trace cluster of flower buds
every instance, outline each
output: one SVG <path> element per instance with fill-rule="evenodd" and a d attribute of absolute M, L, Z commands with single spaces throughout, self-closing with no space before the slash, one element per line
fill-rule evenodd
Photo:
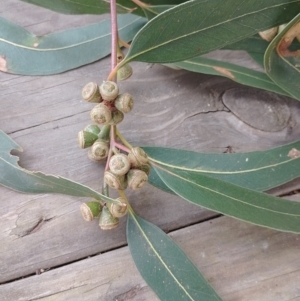
<path fill-rule="evenodd" d="M 109 150 L 109 135 L 108 128 L 104 127 L 102 129 L 97 125 L 88 125 L 88 126 L 78 133 L 78 142 L 80 147 L 82 148 L 86 148 L 90 147 L 88 154 L 88 156 L 91 160 L 96 161 L 101 161 L 107 158 Z"/>
<path fill-rule="evenodd" d="M 112 81 L 105 81 L 99 86 L 93 82 L 88 83 L 82 90 L 82 96 L 84 100 L 94 103 L 98 103 L 91 111 L 90 115 L 92 120 L 96 123 L 102 125 L 115 125 L 121 122 L 124 118 L 124 113 L 127 113 L 131 111 L 133 107 L 133 100 L 132 96 L 128 93 L 119 94 L 119 89 L 116 83 Z"/>
<path fill-rule="evenodd" d="M 116 199 L 120 204 L 114 203 L 107 203 L 102 206 L 100 202 L 95 200 L 82 204 L 80 208 L 81 213 L 83 217 L 86 221 L 91 221 L 96 218 L 99 218 L 99 225 L 101 229 L 106 230 L 112 229 L 118 226 L 119 222 L 119 218 L 124 216 L 127 214 L 128 210 L 127 204 L 123 198 L 120 197 Z"/>
<path fill-rule="evenodd" d="M 107 185 L 115 189 L 124 190 L 128 187 L 134 190 L 141 188 L 147 182 L 150 171 L 150 166 L 148 163 L 148 158 L 146 154 L 140 147 L 135 147 L 131 149 L 128 155 L 122 154 L 117 154 L 111 157 L 109 164 L 109 170 L 106 171 L 104 175 L 104 179 Z"/>

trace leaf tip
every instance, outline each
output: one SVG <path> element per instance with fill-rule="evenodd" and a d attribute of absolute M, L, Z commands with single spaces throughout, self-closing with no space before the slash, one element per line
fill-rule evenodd
<path fill-rule="evenodd" d="M 6 72 L 8 71 L 7 67 L 7 63 L 6 58 L 5 56 L 1 56 L 0 54 L 0 71 L 5 72 Z"/>

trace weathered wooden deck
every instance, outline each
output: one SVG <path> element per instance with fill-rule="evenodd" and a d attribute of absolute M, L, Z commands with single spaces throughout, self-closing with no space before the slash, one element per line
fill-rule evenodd
<path fill-rule="evenodd" d="M 126 245 L 125 228 L 126 218 L 122 219 L 119 227 L 111 231 L 101 231 L 96 222 L 88 223 L 80 217 L 79 206 L 83 200 L 59 195 L 22 195 L 0 186 L 0 284 L 0 300 L 12 301 L 51 300 L 109 301 L 142 300 L 153 301 L 158 299 L 142 279 L 134 265 Z M 237 85 L 226 79 L 172 70 L 164 66 L 133 63 L 134 74 L 130 80 L 121 84 L 121 89 L 135 95 L 135 108 L 125 119 L 120 128 L 125 137 L 134 145 L 151 145 L 175 147 L 206 152 L 225 152 L 229 147 L 235 152 L 266 149 L 300 139 L 300 102 L 272 96 L 266 92 L 264 105 L 258 104 L 256 90 Z M 134 208 L 141 216 L 164 229 L 183 248 L 224 300 L 233 301 L 300 301 L 300 235 L 282 233 L 248 224 L 204 210 L 148 185 L 138 193 L 129 193 Z M 64 176 L 99 190 L 103 166 L 89 161 L 84 150 L 79 149 L 76 142 L 77 132 L 90 123 L 89 110 L 93 107 L 80 99 L 81 89 L 88 81 L 100 81 L 106 78 L 109 70 L 109 59 L 103 60 L 60 75 L 41 77 L 29 77 L 0 73 L 0 128 L 10 135 L 25 150 L 20 155 L 20 165 L 26 168 Z M 16 0 L 1 2 L 0 15 L 20 24 L 38 35 L 94 22 L 98 20 L 98 16 L 64 16 L 35 7 Z M 300 178 L 269 192 L 278 195 L 285 194 L 300 188 Z M 240 99 L 230 99 L 232 89 L 239 89 Z M 257 112 L 249 125 L 249 109 L 243 110 L 246 106 Z M 300 201 L 300 194 L 287 197 Z"/>

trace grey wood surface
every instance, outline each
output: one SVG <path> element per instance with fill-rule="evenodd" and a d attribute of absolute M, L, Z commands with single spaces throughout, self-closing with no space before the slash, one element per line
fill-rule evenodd
<path fill-rule="evenodd" d="M 255 301 L 259 300 L 270 301 L 292 301 L 300 300 L 300 260 L 299 256 L 300 244 L 299 235 L 279 232 L 255 226 L 226 217 L 221 217 L 172 232 L 170 235 L 175 241 L 189 256 L 219 294 L 226 301 Z M 128 246 L 116 250 L 88 258 L 72 264 L 45 272 L 45 273 L 0 286 L 0 294 L 1 300 L 10 301 L 25 301 L 34 300 L 53 301 L 57 300 L 62 301 L 127 301 L 154 301 L 158 300 L 154 293 L 149 289 L 139 274 L 130 256 Z M 300 195 L 290 198 L 300 201 Z"/>
<path fill-rule="evenodd" d="M 80 218 L 79 207 L 83 200 L 59 195 L 22 195 L 0 186 L 0 283 L 31 275 L 42 269 L 52 268 L 51 272 L 2 285 L 0 289 L 0 300 L 32 300 L 49 296 L 44 300 L 75 300 L 76 293 L 84 293 L 78 300 L 154 300 L 153 293 L 148 290 L 130 261 L 127 248 L 109 251 L 126 245 L 124 217 L 117 229 L 108 232 L 100 231 L 97 222 L 87 223 Z M 121 92 L 129 92 L 135 97 L 135 107 L 120 126 L 121 133 L 134 145 L 151 145 L 183 148 L 206 152 L 225 152 L 229 148 L 235 152 L 267 149 L 300 139 L 300 105 L 297 101 L 238 85 L 223 78 L 172 70 L 164 66 L 133 63 L 134 73 L 131 79 L 120 84 Z M 59 75 L 30 77 L 0 73 L 0 128 L 10 135 L 25 151 L 19 155 L 21 167 L 63 176 L 100 190 L 103 166 L 87 160 L 86 150 L 79 149 L 76 139 L 77 133 L 90 123 L 89 112 L 93 106 L 81 100 L 81 88 L 89 81 L 101 82 L 109 73 L 109 58 Z M 178 231 L 192 241 L 195 229 L 209 229 L 208 235 L 217 235 L 222 227 L 232 228 L 219 244 L 216 239 L 215 253 L 221 252 L 227 236 L 229 245 L 223 257 L 230 273 L 222 275 L 215 271 L 213 261 L 199 264 L 211 281 L 229 300 L 296 300 L 300 296 L 292 279 L 299 279 L 299 274 L 285 271 L 290 265 L 299 270 L 299 261 L 280 256 L 265 263 L 265 257 L 252 257 L 251 253 L 245 253 L 239 241 L 243 239 L 243 229 L 257 240 L 263 242 L 266 237 L 280 237 L 271 252 L 282 254 L 282 246 L 292 257 L 299 244 L 295 246 L 296 235 L 278 233 L 222 218 Z M 139 192 L 128 194 L 133 206 L 138 214 L 169 232 L 198 223 L 217 215 L 149 186 Z M 36 34 L 45 34 L 58 30 L 88 24 L 99 20 L 99 16 L 64 16 L 15 0 L 6 1 L 0 0 L 0 15 L 25 27 Z M 240 299 L 243 291 L 239 292 L 239 275 L 230 279 L 232 258 L 230 248 L 245 255 L 232 264 L 237 268 L 237 264 L 249 256 L 250 262 L 244 266 L 244 273 L 250 277 L 245 280 L 247 299 Z M 276 292 L 277 299 L 262 299 L 256 296 L 256 287 L 253 278 L 269 266 L 277 271 L 264 278 L 260 291 L 266 288 Z M 300 189 L 300 179 L 296 179 L 291 183 L 271 191 L 277 195 Z M 251 61 L 241 52 L 237 54 L 227 54 L 228 59 L 251 65 Z M 92 275 L 100 271 L 92 265 L 100 266 L 104 257 L 105 261 L 103 268 L 108 278 L 97 281 Z M 190 248 L 192 259 L 197 263 L 202 260 L 202 254 Z M 280 299 L 280 288 L 292 291 L 290 299 Z M 279 260 L 284 268 L 281 273 L 272 264 L 278 264 Z M 86 272 L 82 272 L 82 264 L 91 263 Z M 229 284 L 235 291 L 222 291 Z M 103 299 L 91 299 L 102 293 Z M 125 255 L 125 262 L 115 258 Z M 80 275 L 77 285 L 73 275 Z M 115 279 L 120 278 L 121 290 Z M 86 259 L 102 252 L 106 254 Z M 234 225 L 241 230 L 234 232 Z M 255 112 L 249 119 L 249 111 Z M 112 267 L 107 262 L 114 262 Z M 74 282 L 74 290 L 70 288 Z"/>

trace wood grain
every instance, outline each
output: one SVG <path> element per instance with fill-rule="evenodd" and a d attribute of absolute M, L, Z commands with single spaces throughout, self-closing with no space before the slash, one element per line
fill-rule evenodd
<path fill-rule="evenodd" d="M 176 231 L 170 234 L 177 244 L 185 251 L 211 284 L 225 301 L 254 301 L 258 300 L 271 301 L 290 301 L 300 300 L 300 290 L 299 286 L 300 274 L 300 263 L 299 256 L 300 242 L 299 235 L 279 232 L 255 226 L 226 217 L 222 217 Z M 24 301 L 35 300 L 52 301 L 57 300 L 92 301 L 96 300 L 111 301 L 133 301 L 154 301 L 158 300 L 139 275 L 130 256 L 128 246 L 103 254 L 97 255 L 63 267 L 48 271 L 42 274 L 0 286 L 0 294 L 1 300 L 10 301 Z M 300 201 L 300 195 L 290 198 Z"/>
<path fill-rule="evenodd" d="M 88 224 L 80 217 L 79 206 L 85 200 L 56 195 L 22 195 L 0 186 L 0 242 L 0 282 L 9 281 L 32 274 L 40 270 L 65 265 L 44 274 L 0 286 L 0 300 L 30 300 L 34 299 L 55 300 L 155 300 L 153 293 L 146 287 L 133 266 L 126 248 L 109 252 L 125 245 L 125 217 L 121 222 L 120 227 L 110 232 L 100 231 L 96 221 Z M 244 122 L 242 117 L 232 113 L 223 100 L 224 94 L 232 89 L 242 89 L 249 97 L 240 97 L 239 102 L 248 103 L 257 90 L 240 86 L 226 79 L 174 70 L 164 66 L 133 63 L 134 73 L 131 79 L 120 84 L 121 92 L 131 92 L 135 100 L 134 110 L 128 115 L 120 126 L 120 132 L 134 145 L 150 145 L 174 147 L 209 152 L 224 152 L 229 149 L 235 152 L 267 149 L 300 139 L 300 102 L 282 97 L 290 112 L 289 118 L 279 131 L 263 131 Z M 101 186 L 103 166 L 89 161 L 85 151 L 78 148 L 76 139 L 77 133 L 90 123 L 89 112 L 93 106 L 81 100 L 81 88 L 89 81 L 101 82 L 109 73 L 109 58 L 59 75 L 43 77 L 20 76 L 0 73 L 0 127 L 25 149 L 20 156 L 20 165 L 25 168 L 63 176 L 79 182 L 98 190 Z M 191 256 L 215 286 L 229 300 L 299 300 L 299 290 L 293 280 L 299 278 L 299 261 L 295 260 L 296 236 L 279 233 L 243 224 L 226 218 L 184 229 L 181 236 L 191 240 L 199 236 L 197 230 L 208 231 L 195 249 Z M 149 186 L 137 193 L 129 193 L 129 198 L 138 214 L 169 232 L 203 221 L 216 215 Z M 37 35 L 91 23 L 101 19 L 97 16 L 64 16 L 15 0 L 1 3 L 0 15 L 25 27 Z M 222 255 L 227 265 L 219 267 L 215 261 L 203 261 L 199 246 L 211 245 L 210 239 L 216 240 L 213 246 L 215 254 L 222 251 L 225 238 L 229 239 L 227 251 Z M 275 257 L 274 261 L 257 254 L 262 251 L 260 244 L 268 238 L 275 239 L 271 255 Z M 283 187 L 272 190 L 276 195 L 300 189 L 300 178 Z M 244 231 L 251 242 L 257 242 L 254 248 L 243 240 Z M 272 289 L 270 299 L 263 298 L 262 291 Z M 253 110 L 260 111 L 267 106 L 258 107 L 254 100 Z M 289 298 L 286 292 L 281 299 L 280 287 L 284 292 L 292 291 Z M 240 251 L 242 257 L 235 262 L 232 252 L 238 256 Z M 222 229 L 236 229 L 237 231 L 223 233 Z M 235 268 L 235 274 L 228 268 L 232 263 Z M 283 267 L 283 273 L 278 272 L 277 264 Z M 226 52 L 229 59 L 234 59 L 235 55 Z M 239 52 L 238 61 L 242 62 L 243 55 Z M 271 271 L 261 278 L 260 273 Z M 284 254 L 283 250 L 292 256 L 275 255 Z M 88 263 L 86 273 L 82 265 Z M 239 284 L 239 279 L 243 279 L 244 286 Z M 255 253 L 249 253 L 246 248 L 250 248 Z M 254 282 L 257 274 L 259 284 Z M 247 65 L 252 62 L 245 58 Z M 198 229 L 189 234 L 190 229 Z M 239 272 L 238 265 L 243 264 Z"/>

